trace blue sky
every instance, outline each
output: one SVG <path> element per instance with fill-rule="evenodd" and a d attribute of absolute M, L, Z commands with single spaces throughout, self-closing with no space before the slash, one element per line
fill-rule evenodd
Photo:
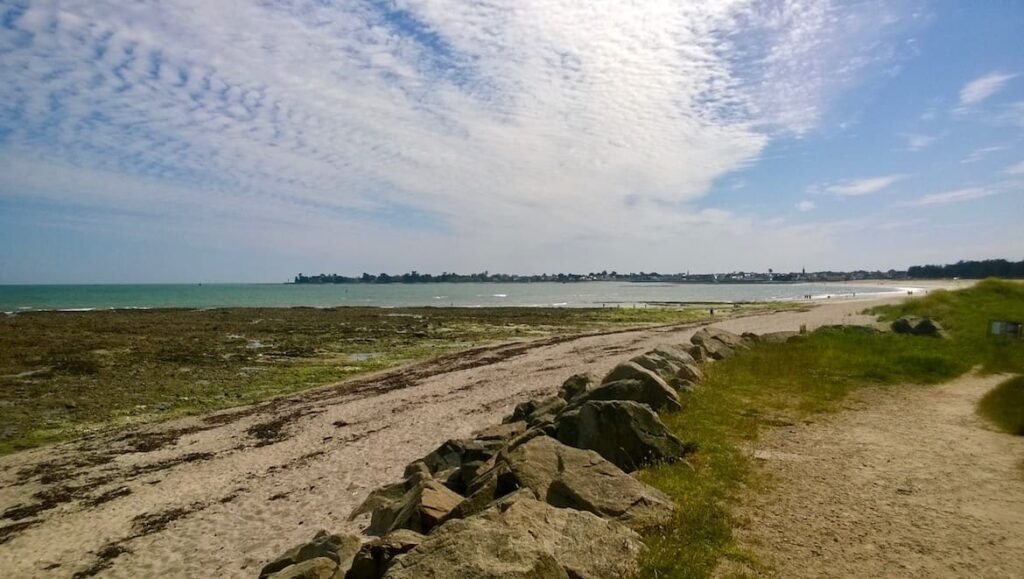
<path fill-rule="evenodd" d="M 1024 5 L 1019 2 L 732 0 L 701 2 L 487 1 L 167 0 L 163 2 L 0 0 L 0 283 L 282 281 L 299 272 L 462 271 L 698 271 L 887 268 L 976 258 L 1024 258 Z"/>

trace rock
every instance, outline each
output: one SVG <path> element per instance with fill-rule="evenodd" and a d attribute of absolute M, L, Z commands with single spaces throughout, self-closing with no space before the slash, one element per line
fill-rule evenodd
<path fill-rule="evenodd" d="M 525 421 L 518 421 L 516 422 L 499 424 L 481 430 L 474 434 L 473 438 L 477 440 L 486 441 L 496 440 L 505 441 L 525 432 L 527 429 L 527 425 Z"/>
<path fill-rule="evenodd" d="M 322 557 L 317 557 L 288 567 L 282 570 L 267 576 L 268 579 L 332 579 L 339 570 L 338 564 L 330 558 Z"/>
<path fill-rule="evenodd" d="M 734 346 L 729 344 L 734 343 L 739 346 L 741 342 L 741 338 L 733 334 L 712 328 L 703 328 L 696 333 L 691 337 L 691 341 L 705 352 L 707 357 L 716 360 L 720 360 L 728 358 L 734 355 Z"/>
<path fill-rule="evenodd" d="M 420 483 L 405 493 L 399 502 L 388 507 L 388 512 L 378 517 L 378 511 L 374 511 L 374 516 L 366 532 L 372 535 L 383 535 L 399 529 L 408 529 L 422 533 L 427 533 L 438 524 L 464 499 L 436 480 L 430 479 Z"/>
<path fill-rule="evenodd" d="M 656 373 L 631 361 L 616 366 L 602 381 L 602 385 L 623 380 L 635 380 L 643 383 L 646 391 L 656 398 L 655 392 L 672 392 L 672 387 Z M 674 396 L 675 402 L 668 402 L 664 404 L 671 410 L 677 410 L 682 407 L 679 403 L 678 396 Z M 593 391 L 587 395 L 588 399 L 593 395 Z"/>
<path fill-rule="evenodd" d="M 532 439 L 501 457 L 519 486 L 531 489 L 541 499 L 556 507 L 569 508 L 591 512 L 599 516 L 617 520 L 635 529 L 642 529 L 666 523 L 671 517 L 673 506 L 671 499 L 659 491 L 630 476 L 595 452 L 569 447 L 546 435 Z"/>
<path fill-rule="evenodd" d="M 736 334 L 720 328 L 712 327 L 705 327 L 694 334 L 691 338 L 691 342 L 695 344 L 706 344 L 707 341 L 716 341 L 730 348 L 734 349 L 744 347 L 744 342 L 742 336 Z"/>
<path fill-rule="evenodd" d="M 275 575 L 299 564 L 316 559 L 325 559 L 331 562 L 335 570 L 342 566 L 346 571 L 360 547 L 361 541 L 359 537 L 351 535 L 332 535 L 321 529 L 310 542 L 295 546 L 273 561 L 264 566 L 260 573 L 260 579 L 272 576 L 279 577 L 321 577 L 315 574 L 308 575 L 296 574 Z M 311 564 L 300 569 L 301 573 L 314 573 L 324 568 L 322 564 Z"/>
<path fill-rule="evenodd" d="M 593 382 L 593 377 L 588 373 L 580 373 L 572 376 L 565 381 L 560 388 L 558 396 L 569 403 L 585 394 L 592 388 Z"/>
<path fill-rule="evenodd" d="M 794 331 L 780 331 L 778 332 L 773 332 L 760 335 L 758 339 L 759 343 L 775 344 L 779 344 L 788 342 L 793 339 L 797 339 L 802 335 L 798 332 Z"/>
<path fill-rule="evenodd" d="M 578 401 L 579 405 L 591 400 L 628 400 L 648 405 L 655 411 L 667 410 L 672 411 L 678 411 L 682 409 L 682 405 L 675 390 L 660 380 L 649 380 L 641 381 L 634 379 L 623 379 L 606 383 L 588 393 Z M 558 422 L 556 418 L 556 428 Z"/>
<path fill-rule="evenodd" d="M 451 512 L 446 520 L 467 518 L 490 508 L 523 498 L 538 499 L 535 492 L 528 488 L 519 488 L 510 492 L 505 488 L 501 488 L 500 479 L 490 479 L 495 481 L 495 484 L 484 487 L 461 503 Z"/>
<path fill-rule="evenodd" d="M 520 421 L 525 421 L 529 427 L 537 426 L 552 421 L 555 414 L 564 408 L 567 404 L 565 400 L 558 396 L 552 396 L 547 398 L 536 400 L 532 400 L 518 404 L 515 408 L 514 413 L 503 422 L 508 423 Z"/>
<path fill-rule="evenodd" d="M 343 579 L 380 579 L 391 565 L 395 557 L 406 553 L 420 544 L 424 539 L 424 535 L 405 529 L 401 529 L 377 538 L 363 545 L 355 557 L 349 570 Z"/>
<path fill-rule="evenodd" d="M 695 361 L 699 363 L 709 363 L 713 361 L 708 354 L 707 350 L 698 344 L 694 344 L 688 348 L 688 352 Z"/>
<path fill-rule="evenodd" d="M 923 335 L 935 337 L 944 337 L 944 331 L 938 323 L 928 318 L 922 318 L 914 316 L 904 316 L 894 321 L 891 325 L 892 330 L 896 333 L 918 335 Z"/>
<path fill-rule="evenodd" d="M 364 501 L 349 515 L 348 520 L 352 521 L 362 515 L 375 512 L 379 509 L 392 505 L 401 500 L 407 489 L 404 481 L 381 487 L 372 491 Z"/>
<path fill-rule="evenodd" d="M 633 401 L 615 400 L 591 400 L 584 403 L 579 409 L 564 413 L 557 421 L 557 440 L 572 447 L 594 451 L 621 469 L 628 472 L 659 461 L 675 461 L 691 450 L 668 431 L 655 412 L 645 405 Z"/>
<path fill-rule="evenodd" d="M 634 576 L 638 570 L 638 560 L 645 547 L 636 533 L 614 522 L 602 520 L 592 514 L 569 509 L 560 509 L 525 497 L 493 507 L 474 517 L 447 523 L 397 562 L 384 576 L 389 579 L 459 577 L 487 579 L 507 578 L 554 579 L 591 579 Z"/>

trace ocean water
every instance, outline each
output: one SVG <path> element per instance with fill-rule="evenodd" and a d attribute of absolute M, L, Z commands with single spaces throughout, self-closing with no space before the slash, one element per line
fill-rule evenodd
<path fill-rule="evenodd" d="M 810 295 L 817 299 L 840 299 L 871 294 L 904 293 L 907 288 L 837 284 L 672 284 L 609 282 L 583 282 L 579 283 L 459 283 L 367 285 L 359 284 L 320 285 L 265 284 L 67 285 L 0 285 L 0 311 L 146 308 L 289 307 L 376 306 L 380 307 L 431 306 L 486 307 L 495 306 L 567 307 L 604 307 L 671 302 L 732 302 L 790 300 Z"/>

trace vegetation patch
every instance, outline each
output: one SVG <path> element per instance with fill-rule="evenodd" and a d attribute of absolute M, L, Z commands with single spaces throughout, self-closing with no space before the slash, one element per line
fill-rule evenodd
<path fill-rule="evenodd" d="M 768 483 L 758 477 L 747 450 L 763 429 L 807 419 L 817 413 L 838 410 L 851 391 L 864 386 L 943 383 L 981 364 L 985 371 L 1019 371 L 1024 361 L 1024 344 L 987 337 L 988 319 L 1024 319 L 1024 285 L 990 280 L 959 292 L 937 292 L 906 304 L 878 309 L 888 320 L 908 314 L 936 318 L 950 331 L 951 339 L 939 340 L 929 337 L 867 332 L 854 329 L 826 329 L 783 344 L 760 344 L 736 357 L 713 364 L 683 411 L 661 417 L 679 439 L 696 442 L 699 450 L 680 463 L 660 465 L 642 472 L 642 479 L 670 495 L 679 506 L 673 523 L 645 538 L 650 549 L 644 563 L 644 577 L 709 577 L 721 561 L 732 559 L 756 570 L 762 565 L 735 545 L 733 534 L 736 522 L 730 512 L 743 492 L 756 492 Z M 1024 409 L 1020 385 L 991 394 L 998 408 Z"/>
<path fill-rule="evenodd" d="M 694 322 L 709 316 L 706 307 L 675 307 L 570 309 L 553 308 L 243 308 L 204 310 L 167 309 L 76 312 L 29 312 L 0 317 L 0 455 L 64 439 L 105 428 L 149 422 L 243 405 L 446 354 L 505 341 L 589 332 L 622 327 Z M 791 304 L 746 304 L 717 308 L 721 316 L 795 307 Z M 140 437 L 134 451 L 149 452 L 177 442 L 175 436 Z M 230 415 L 211 418 L 232 420 Z"/>
<path fill-rule="evenodd" d="M 978 411 L 1005 432 L 1019 436 L 1024 436 L 1024 376 L 1018 376 L 1002 383 L 985 395 L 979 402 Z"/>

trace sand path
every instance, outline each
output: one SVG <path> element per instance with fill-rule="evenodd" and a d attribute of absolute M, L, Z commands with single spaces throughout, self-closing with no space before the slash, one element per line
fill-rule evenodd
<path fill-rule="evenodd" d="M 1007 376 L 966 376 L 941 386 L 871 389 L 860 393 L 848 405 L 848 410 L 815 422 L 773 430 L 758 443 L 755 456 L 771 479 L 773 491 L 751 495 L 752 502 L 740 509 L 740 519 L 746 521 L 739 539 L 773 569 L 768 574 L 787 577 L 1024 577 L 1024 438 L 998 432 L 974 412 L 977 400 Z M 737 570 L 726 564 L 726 576 Z"/>
<path fill-rule="evenodd" d="M 262 404 L 49 447 L 0 458 L 0 575 L 11 577 L 58 577 L 99 575 L 104 577 L 187 576 L 253 577 L 267 560 L 322 528 L 338 531 L 353 530 L 344 518 L 371 488 L 397 479 L 407 463 L 431 451 L 446 439 L 461 437 L 500 420 L 518 401 L 555 392 L 565 377 L 582 370 L 602 374 L 618 362 L 662 343 L 685 343 L 695 328 L 679 326 L 582 337 L 562 337 L 474 350 L 373 377 Z M 730 330 L 761 332 L 870 321 L 855 313 L 883 300 L 831 302 L 806 312 L 789 312 L 724 321 L 720 325 Z"/>

